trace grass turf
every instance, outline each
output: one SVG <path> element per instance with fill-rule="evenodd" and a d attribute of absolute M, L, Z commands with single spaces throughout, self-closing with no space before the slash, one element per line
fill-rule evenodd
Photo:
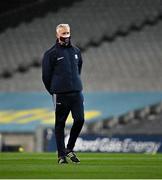
<path fill-rule="evenodd" d="M 56 154 L 52 153 L 0 153 L 0 178 L 22 178 L 20 179 L 26 178 L 37 179 L 58 178 L 62 179 L 66 178 L 70 179 L 74 178 L 75 179 L 80 178 L 85 179 L 83 178 L 91 179 L 114 178 L 119 179 L 117 178 L 122 178 L 126 179 L 127 178 L 131 179 L 132 178 L 136 179 L 143 178 L 149 179 L 154 178 L 162 178 L 162 154 L 151 155 L 143 154 L 121 154 L 99 153 L 78 153 L 81 163 L 76 165 L 71 163 L 65 165 L 61 165 L 57 164 L 57 159 Z"/>

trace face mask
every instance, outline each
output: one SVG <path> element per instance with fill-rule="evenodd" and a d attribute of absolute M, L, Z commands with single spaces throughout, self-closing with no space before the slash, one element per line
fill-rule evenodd
<path fill-rule="evenodd" d="M 68 37 L 60 37 L 60 39 L 63 43 L 64 42 L 65 45 L 68 45 L 70 42 L 71 37 L 70 36 Z"/>

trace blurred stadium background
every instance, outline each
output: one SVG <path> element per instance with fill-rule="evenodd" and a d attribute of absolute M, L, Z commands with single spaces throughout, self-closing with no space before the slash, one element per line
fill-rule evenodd
<path fill-rule="evenodd" d="M 82 51 L 84 63 L 82 74 L 82 78 L 84 86 L 85 104 L 85 113 L 86 121 L 80 137 L 77 142 L 75 151 L 102 152 L 140 152 L 151 153 L 162 152 L 162 39 L 162 0 L 61 0 L 57 1 L 53 0 L 2 0 L 0 3 L 0 151 L 20 151 L 33 152 L 56 151 L 53 133 L 54 121 L 54 117 L 52 99 L 46 92 L 41 80 L 41 61 L 43 53 L 55 43 L 55 28 L 58 23 L 69 23 L 72 30 L 72 40 Z M 69 115 L 66 130 L 66 141 L 72 121 Z"/>

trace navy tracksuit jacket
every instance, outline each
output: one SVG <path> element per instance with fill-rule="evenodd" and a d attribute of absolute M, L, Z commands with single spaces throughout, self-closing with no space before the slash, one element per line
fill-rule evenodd
<path fill-rule="evenodd" d="M 80 51 L 77 47 L 72 46 L 71 44 L 68 46 L 62 46 L 57 42 L 52 48 L 47 51 L 44 55 L 42 66 L 42 77 L 44 84 L 46 88 L 50 94 L 64 93 L 74 91 L 81 91 L 82 89 L 82 83 L 80 77 L 81 70 L 82 66 L 82 59 Z"/>
<path fill-rule="evenodd" d="M 82 59 L 80 50 L 76 47 L 75 47 L 70 44 L 67 46 L 60 45 L 57 41 L 56 43 L 52 48 L 45 52 L 43 59 L 42 66 L 42 79 L 45 86 L 48 92 L 53 95 L 53 99 L 55 107 L 55 133 L 56 141 L 58 152 L 58 156 L 65 156 L 64 130 L 66 120 L 70 111 L 72 115 L 74 121 L 73 125 L 71 129 L 70 136 L 67 146 L 67 150 L 73 150 L 76 141 L 82 128 L 84 121 L 84 112 L 82 88 L 82 83 L 80 77 L 82 66 Z"/>

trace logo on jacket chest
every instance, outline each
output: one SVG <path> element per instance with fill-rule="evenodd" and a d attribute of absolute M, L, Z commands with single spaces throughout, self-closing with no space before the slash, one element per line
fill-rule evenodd
<path fill-rule="evenodd" d="M 75 55 L 75 59 L 78 59 L 78 55 L 76 53 Z"/>
<path fill-rule="evenodd" d="M 61 56 L 59 57 L 57 57 L 57 61 L 63 60 L 65 57 Z M 78 60 L 79 59 L 78 54 L 74 54 L 74 59 Z"/>
<path fill-rule="evenodd" d="M 59 57 L 58 56 L 57 61 L 64 59 L 64 57 Z"/>

